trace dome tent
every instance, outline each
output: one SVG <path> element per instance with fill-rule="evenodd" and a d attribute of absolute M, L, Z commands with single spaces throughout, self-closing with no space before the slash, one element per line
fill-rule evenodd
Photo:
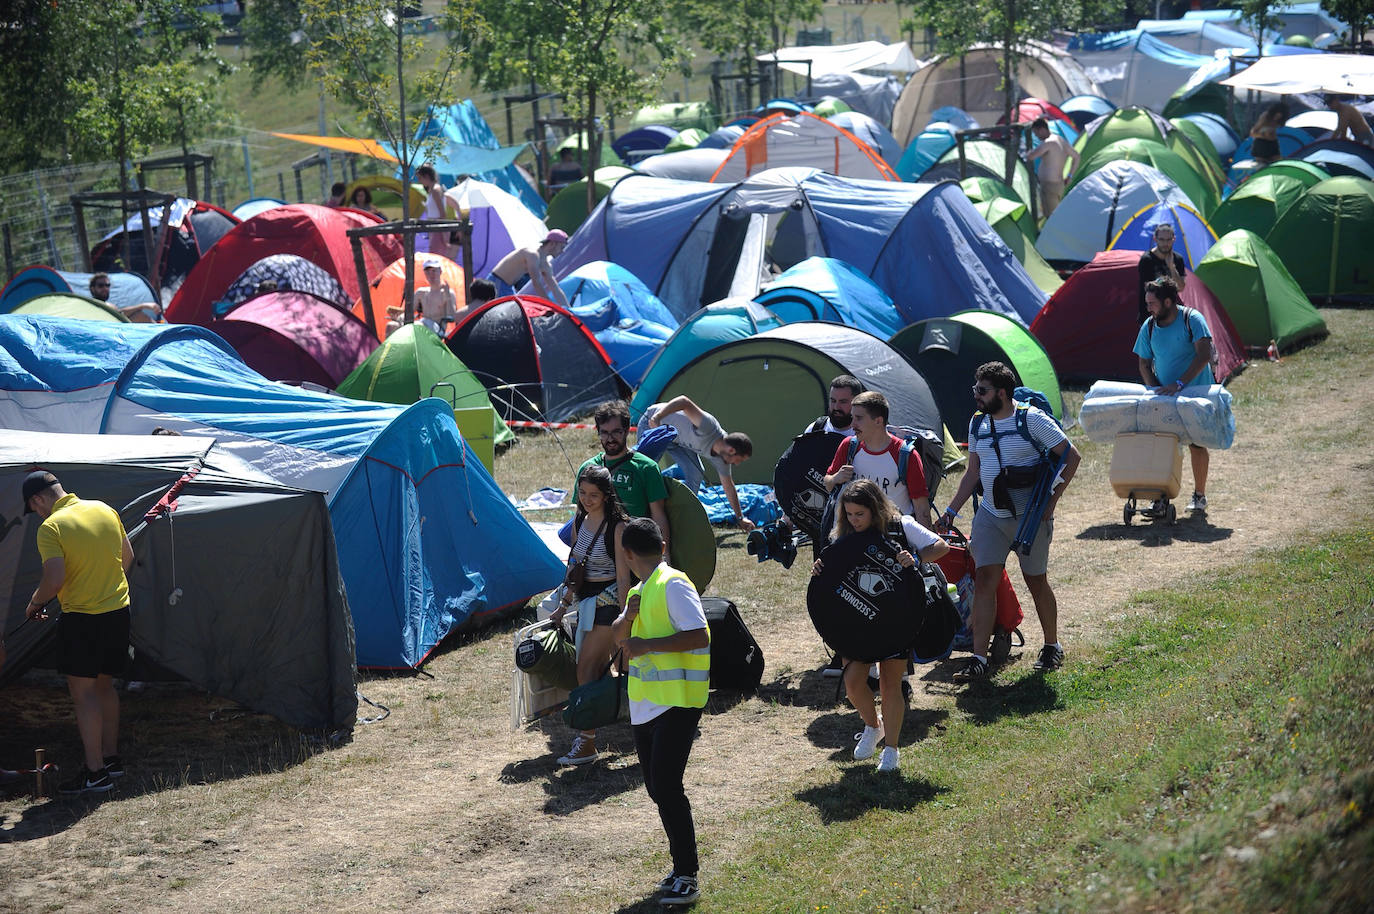
<path fill-rule="evenodd" d="M 1209 221 L 1216 231 L 1224 234 L 1236 229 L 1245 229 L 1262 237 L 1267 234 L 1284 211 L 1301 196 L 1306 189 L 1322 180 L 1314 177 L 1306 180 L 1284 172 L 1272 172 L 1266 171 L 1251 176 L 1219 205 Z"/>
<path fill-rule="evenodd" d="M 634 402 L 645 406 L 684 394 L 717 418 L 725 429 L 746 429 L 754 443 L 753 459 L 734 468 L 735 483 L 771 483 L 774 466 L 793 438 L 815 418 L 827 412 L 829 382 L 838 375 L 851 374 L 863 381 L 868 389 L 882 392 L 891 405 L 890 423 L 931 431 L 935 466 L 927 466 L 927 476 L 939 471 L 943 442 L 940 414 L 924 377 L 882 340 L 854 328 L 823 322 L 799 322 L 711 348 L 682 367 L 656 391 L 643 385 Z"/>
<path fill-rule="evenodd" d="M 1097 253 L 1106 249 L 1124 225 L 1137 213 L 1157 203 L 1189 204 L 1189 198 L 1172 181 L 1156 169 L 1138 162 L 1120 162 L 1107 165 L 1077 182 L 1042 226 L 1035 247 L 1042 257 L 1054 266 L 1075 266 L 1091 261 Z"/>
<path fill-rule="evenodd" d="M 1099 147 L 1095 152 L 1083 158 L 1069 186 L 1069 190 L 1085 177 L 1107 164 L 1125 161 L 1135 161 L 1149 165 L 1164 174 L 1184 191 L 1193 207 L 1205 216 L 1215 208 L 1220 198 L 1219 192 L 1204 177 L 1179 155 L 1158 142 L 1136 138 L 1127 138 Z"/>
<path fill-rule="evenodd" d="M 1018 228 L 1033 242 L 1038 236 L 1038 229 L 1030 214 L 1029 206 L 1010 187 L 1000 180 L 981 176 L 964 178 L 959 184 L 974 205 L 999 199 L 1008 201 L 1020 209 L 1012 216 Z"/>
<path fill-rule="evenodd" d="M 275 254 L 263 258 L 253 263 L 234 279 L 215 306 L 215 314 L 222 314 L 259 294 L 258 289 L 265 283 L 275 284 L 275 291 L 295 291 L 324 300 L 345 311 L 352 304 L 338 279 L 326 269 L 300 256 L 288 254 Z"/>
<path fill-rule="evenodd" d="M 1063 399 L 1054 369 L 1042 345 L 1026 328 L 999 315 L 980 311 L 965 311 L 943 318 L 926 319 L 904 328 L 889 340 L 889 345 L 907 358 L 928 381 L 945 423 L 960 440 L 966 434 L 975 406 L 967 386 L 978 366 L 994 359 L 1013 368 L 1021 384 L 1045 393 L 1056 417 L 1062 419 L 1064 412 Z"/>
<path fill-rule="evenodd" d="M 27 314 L 35 314 L 72 319 L 128 323 L 129 319 L 122 311 L 104 302 L 67 292 L 51 292 L 30 299 L 18 305 L 10 313 L 18 315 Z"/>
<path fill-rule="evenodd" d="M 369 282 L 370 291 L 369 298 L 372 308 L 371 328 L 378 340 L 384 336 L 388 321 L 387 306 L 404 308 L 404 292 L 406 265 L 405 258 L 401 257 L 373 275 Z M 439 262 L 442 281 L 447 283 L 454 294 L 458 316 L 462 315 L 463 293 L 466 285 L 462 269 L 457 263 L 441 255 L 416 252 L 415 256 L 414 277 L 414 289 L 427 288 L 428 284 L 423 272 L 423 263 L 428 260 L 435 260 Z M 366 325 L 370 322 L 361 297 L 350 305 L 351 314 Z"/>
<path fill-rule="evenodd" d="M 599 261 L 584 265 L 558 283 L 569 301 L 569 309 L 585 323 L 605 350 L 613 368 L 628 385 L 637 385 L 663 344 L 672 334 L 678 323 L 676 317 L 629 271 L 613 263 Z"/>
<path fill-rule="evenodd" d="M 1045 347 L 1061 383 L 1090 383 L 1097 380 L 1139 380 L 1138 359 L 1132 350 L 1138 331 L 1138 251 L 1103 251 L 1088 264 L 1071 275 L 1032 322 L 1030 330 Z M 1217 380 L 1222 383 L 1244 364 L 1244 355 L 1234 329 L 1217 299 L 1197 276 L 1190 276 L 1182 296 L 1184 304 L 1201 312 L 1211 330 L 1220 360 Z"/>
<path fill-rule="evenodd" d="M 587 199 L 587 179 L 584 177 L 560 189 L 549 202 L 545 222 L 549 229 L 560 229 L 571 235 L 588 216 Z M 603 199 L 616 181 L 628 174 L 634 173 L 632 169 L 621 166 L 603 166 L 598 168 L 594 176 L 596 201 Z"/>
<path fill-rule="evenodd" d="M 445 340 L 449 348 L 490 391 L 493 405 L 504 419 L 564 421 L 589 412 L 596 404 L 623 396 L 627 390 L 612 369 L 605 350 L 579 318 L 555 304 L 534 296 L 518 295 L 498 298 L 466 313 L 450 331 Z"/>
<path fill-rule="evenodd" d="M 921 176 L 920 180 L 928 182 L 946 179 L 963 180 L 969 177 L 985 177 L 1005 184 L 1006 146 L 987 140 L 971 140 L 963 143 L 964 163 L 964 174 L 960 172 L 959 149 L 957 145 L 943 153 L 934 165 Z M 1012 178 L 1008 185 L 1022 204 L 1031 204 L 1031 175 L 1024 161 L 1018 157 L 1013 160 Z"/>
<path fill-rule="evenodd" d="M 929 126 L 910 141 L 895 166 L 896 172 L 903 181 L 913 182 L 936 163 L 944 153 L 956 144 L 955 128 L 946 123 L 936 123 Z"/>
<path fill-rule="evenodd" d="M 771 115 L 753 125 L 737 140 L 711 180 L 715 182 L 737 182 L 772 168 L 785 167 L 813 167 L 828 173 L 857 179 L 898 181 L 897 176 L 877 150 L 837 123 L 804 111 L 792 114 L 780 113 Z"/>
<path fill-rule="evenodd" d="M 1115 110 L 1117 106 L 1106 98 L 1099 95 L 1076 95 L 1067 99 L 1060 104 L 1060 109 L 1071 120 L 1078 131 L 1082 132 L 1089 123 Z"/>
<path fill-rule="evenodd" d="M 233 347 L 248 366 L 268 379 L 297 385 L 307 381 L 332 390 L 377 347 L 377 339 L 363 322 L 329 302 L 303 292 L 267 292 L 238 306 L 212 325 L 212 329 Z"/>
<path fill-rule="evenodd" d="M 1374 297 L 1374 272 L 1370 268 L 1370 252 L 1374 250 L 1374 181 L 1350 176 L 1329 178 L 1310 188 L 1281 215 L 1266 238 L 1267 243 L 1290 269 L 1294 279 L 1310 298 L 1369 300 Z"/>
<path fill-rule="evenodd" d="M 1052 295 L 1061 286 L 1063 281 L 1057 272 L 1037 251 L 1020 226 L 1027 209 L 1026 205 L 1004 198 L 995 198 L 986 202 L 975 202 L 975 207 L 1002 239 L 1014 256 L 1023 266 L 1036 285 L 1048 295 Z"/>
<path fill-rule="evenodd" d="M 827 321 L 845 324 L 885 338 L 900 329 L 903 323 L 891 299 L 869 279 L 851 266 L 833 258 L 811 257 L 790 268 L 762 287 L 755 300 L 787 323 L 802 321 Z"/>
<path fill-rule="evenodd" d="M 1327 335 L 1325 322 L 1272 249 L 1255 233 L 1239 229 L 1222 236 L 1197 267 L 1196 274 L 1215 293 L 1236 327 L 1241 343 L 1252 350 L 1263 350 L 1272 339 L 1285 352 L 1310 339 Z"/>
<path fill-rule="evenodd" d="M 1292 158 L 1319 166 L 1332 176 L 1344 175 L 1374 179 L 1374 150 L 1364 144 L 1344 139 L 1323 139 L 1306 145 L 1292 154 Z"/>
<path fill-rule="evenodd" d="M 40 295 L 55 292 L 68 292 L 84 297 L 90 297 L 90 279 L 95 274 L 63 271 L 40 265 L 27 267 L 15 273 L 0 291 L 0 314 L 12 311 L 23 302 Z M 108 304 L 122 310 L 155 301 L 153 290 L 145 278 L 135 273 L 114 272 L 109 274 L 111 286 Z"/>
<path fill-rule="evenodd" d="M 1132 250 L 1143 253 L 1154 246 L 1154 232 L 1159 225 L 1170 225 L 1175 231 L 1174 250 L 1181 254 L 1188 270 L 1193 270 L 1216 240 L 1215 234 L 1201 216 L 1186 204 L 1155 203 L 1134 214 L 1114 237 L 1108 249 Z"/>
<path fill-rule="evenodd" d="M 146 277 L 151 277 L 151 265 L 156 259 L 162 301 L 167 303 L 197 263 L 227 232 L 240 223 L 235 216 L 210 203 L 178 197 L 170 207 L 152 206 L 147 210 L 152 243 L 160 248 L 155 258 L 150 258 L 144 247 L 142 212 L 133 212 L 122 227 L 106 235 L 91 251 L 91 262 L 96 271 L 111 271 L 123 268 Z M 165 212 L 168 224 L 165 230 L 160 226 Z"/>
<path fill-rule="evenodd" d="M 427 397 L 435 397 L 451 402 L 455 409 L 493 406 L 485 387 L 448 349 L 443 340 L 423 326 L 411 323 L 403 326 L 394 332 L 345 378 L 336 387 L 341 396 L 381 403 L 409 405 Z M 493 409 L 493 440 L 497 446 L 514 440 L 514 434 Z M 453 385 L 453 394 L 435 387 L 441 384 Z"/>

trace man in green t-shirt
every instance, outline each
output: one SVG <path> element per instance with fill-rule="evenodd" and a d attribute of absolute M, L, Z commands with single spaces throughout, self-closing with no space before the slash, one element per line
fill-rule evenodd
<path fill-rule="evenodd" d="M 584 462 L 578 472 L 579 479 L 583 469 L 590 465 L 604 466 L 609 470 L 620 501 L 631 517 L 650 517 L 658 524 L 666 544 L 670 535 L 666 507 L 667 490 L 658 465 L 653 459 L 629 449 L 627 444 L 630 425 L 629 406 L 622 400 L 602 402 L 595 410 L 594 417 L 602 452 Z"/>

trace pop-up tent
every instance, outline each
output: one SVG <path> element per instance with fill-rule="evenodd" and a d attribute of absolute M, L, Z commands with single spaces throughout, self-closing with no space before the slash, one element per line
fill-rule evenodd
<path fill-rule="evenodd" d="M 1056 266 L 1076 266 L 1092 260 L 1095 255 L 1108 247 L 1121 229 L 1138 212 L 1157 203 L 1188 204 L 1189 200 L 1176 184 L 1154 168 L 1137 162 L 1121 162 L 1104 166 L 1075 184 L 1043 225 L 1035 246 L 1044 259 Z"/>
<path fill-rule="evenodd" d="M 27 267 L 17 272 L 0 291 L 0 313 L 9 313 L 23 302 L 41 295 L 57 292 L 71 293 L 85 297 L 90 297 L 90 279 L 94 274 L 63 271 L 40 265 Z M 132 308 L 155 300 L 152 288 L 144 277 L 134 273 L 113 272 L 109 274 L 111 285 L 108 303 L 119 309 Z"/>
<path fill-rule="evenodd" d="M 411 323 L 398 328 L 338 385 L 337 392 L 342 396 L 375 402 L 408 405 L 431 396 L 450 401 L 455 409 L 493 408 L 485 387 L 447 347 L 441 339 L 422 325 Z M 514 441 L 514 434 L 493 409 L 493 443 L 499 445 Z"/>
<path fill-rule="evenodd" d="M 329 302 L 305 292 L 266 292 L 233 309 L 212 325 L 212 329 L 233 347 L 248 366 L 268 379 L 293 384 L 308 382 L 333 389 L 377 347 L 377 339 L 363 322 Z"/>
<path fill-rule="evenodd" d="M 1268 244 L 1289 268 L 1295 280 L 1310 298 L 1344 298 L 1366 300 L 1374 295 L 1374 270 L 1371 266 L 1371 253 L 1374 249 L 1374 182 L 1359 177 L 1341 176 L 1328 179 L 1310 188 L 1281 215 L 1266 238 Z"/>
<path fill-rule="evenodd" d="M 446 634 L 557 585 L 564 568 L 511 505 L 459 434 L 449 403 L 432 397 L 408 407 L 367 403 L 270 382 L 248 368 L 221 338 L 199 327 L 100 323 L 0 316 L 0 427 L 145 435 L 157 426 L 218 441 L 224 449 L 284 483 L 326 493 L 357 638 L 357 659 L 360 666 L 404 668 L 418 666 Z"/>
<path fill-rule="evenodd" d="M 559 283 L 569 302 L 569 310 L 585 323 L 605 350 L 615 372 L 631 387 L 638 385 L 651 362 L 678 325 L 678 319 L 636 276 L 618 265 L 603 261 L 596 261 L 580 267 Z"/>
<path fill-rule="evenodd" d="M 936 185 L 852 180 L 805 169 L 774 169 L 733 186 L 674 181 L 636 174 L 623 178 L 572 238 L 554 268 L 560 277 L 593 260 L 612 260 L 636 274 L 681 320 L 704 305 L 735 295 L 754 296 L 766 266 L 783 270 L 811 256 L 833 257 L 856 268 L 891 296 L 905 322 L 944 314 L 952 308 L 973 306 L 1030 321 L 1045 296 L 954 183 Z"/>
<path fill-rule="evenodd" d="M 750 127 L 736 142 L 712 178 L 713 182 L 738 182 L 771 168 L 795 166 L 815 168 L 831 174 L 859 179 L 898 181 L 897 176 L 877 150 L 834 121 L 803 111 L 794 114 L 774 113 Z"/>
<path fill-rule="evenodd" d="M 356 714 L 354 637 L 327 508 L 320 493 L 288 487 L 255 473 L 211 439 L 157 436 L 50 434 L 8 429 L 0 439 L 0 503 L 3 515 L 16 518 L 0 534 L 0 617 L 5 625 L 8 658 L 0 682 L 11 680 L 40 659 L 58 634 L 54 622 L 23 623 L 25 606 L 43 574 L 36 544 L 38 517 L 24 518 L 20 495 L 22 480 L 36 466 L 54 472 L 68 492 L 107 503 L 120 513 L 136 558 L 129 572 L 132 644 L 140 656 L 210 692 L 305 729 L 351 730 Z"/>
<path fill-rule="evenodd" d="M 889 340 L 889 345 L 911 361 L 927 380 L 944 421 L 956 438 L 963 440 L 976 405 L 968 387 L 975 371 L 980 365 L 993 360 L 1004 362 L 1014 370 L 1021 384 L 1045 393 L 1056 417 L 1063 419 L 1063 402 L 1057 375 L 1041 343 L 1024 327 L 999 315 L 978 311 L 965 311 L 943 318 L 928 319 L 904 328 Z"/>
<path fill-rule="evenodd" d="M 129 318 L 122 312 L 106 303 L 73 293 L 54 292 L 44 294 L 28 300 L 18 305 L 9 313 L 42 315 L 82 320 L 92 320 L 114 322 L 128 322 Z"/>
<path fill-rule="evenodd" d="M 151 277 L 151 265 L 156 261 L 163 304 L 169 300 L 195 265 L 239 220 L 231 214 L 210 203 L 178 197 L 167 211 L 167 228 L 162 227 L 164 207 L 149 208 L 148 215 L 151 240 L 157 248 L 156 257 L 150 257 L 144 247 L 142 213 L 133 213 L 123 226 L 106 235 L 91 251 L 92 264 L 96 271 L 126 270 Z"/>
<path fill-rule="evenodd" d="M 1252 350 L 1263 350 L 1272 340 L 1285 352 L 1309 339 L 1325 336 L 1327 332 L 1325 322 L 1272 249 L 1255 233 L 1239 228 L 1221 237 L 1198 266 L 1195 273 L 1216 295 L 1237 329 L 1241 343 Z"/>
<path fill-rule="evenodd" d="M 1257 173 L 1249 178 L 1220 204 L 1209 221 L 1216 231 L 1223 234 L 1238 229 L 1248 230 L 1262 237 L 1267 234 L 1282 213 L 1298 199 L 1306 189 L 1323 179 L 1314 176 L 1306 179 L 1282 172 L 1270 172 L 1266 169 L 1265 173 Z"/>
<path fill-rule="evenodd" d="M 562 422 L 590 411 L 599 403 L 623 396 L 628 391 L 611 367 L 606 352 L 586 325 L 575 315 L 553 303 L 534 296 L 520 295 L 499 298 L 469 311 L 456 323 L 445 340 L 450 349 L 490 391 L 493 404 L 504 419 Z"/>
<path fill-rule="evenodd" d="M 1193 270 L 1216 240 L 1216 235 L 1201 216 L 1187 204 L 1160 202 L 1146 207 L 1132 216 L 1112 240 L 1108 248 L 1146 252 L 1154 246 L 1154 232 L 1159 225 L 1169 225 L 1175 232 L 1174 250 L 1182 256 L 1188 270 Z"/>
<path fill-rule="evenodd" d="M 269 287 L 276 291 L 293 291 L 307 294 L 330 302 L 340 309 L 348 309 L 352 304 L 338 278 L 326 269 L 300 256 L 289 254 L 278 254 L 265 257 L 251 264 L 231 282 L 227 290 L 214 305 L 215 316 L 221 315 L 260 293 L 259 289 Z"/>
<path fill-rule="evenodd" d="M 801 321 L 830 321 L 858 328 L 881 338 L 888 338 L 904 324 L 890 297 L 868 278 L 848 264 L 832 258 L 812 257 L 790 268 L 764 286 L 754 300 L 768 309 L 786 323 Z"/>
<path fill-rule="evenodd" d="M 1139 330 L 1138 311 L 1138 251 L 1104 251 L 1070 277 L 1031 324 L 1030 329 L 1044 347 L 1062 383 L 1090 383 L 1097 380 L 1140 380 L 1137 357 L 1132 350 Z M 1202 280 L 1190 275 L 1182 297 L 1185 305 L 1199 310 L 1210 328 L 1219 357 L 1218 381 L 1223 382 L 1244 364 L 1244 355 L 1236 333 L 1223 308 Z"/>
<path fill-rule="evenodd" d="M 890 403 L 890 422 L 933 432 L 933 467 L 927 466 L 927 476 L 939 469 L 943 447 L 943 429 L 938 408 L 924 377 L 881 339 L 853 328 L 822 322 L 799 322 L 709 349 L 677 371 L 657 393 L 643 385 L 636 400 L 651 404 L 684 394 L 718 419 L 726 430 L 746 430 L 755 445 L 752 459 L 734 468 L 734 481 L 771 484 L 775 463 L 794 438 L 815 418 L 826 413 L 830 380 L 843 373 L 858 377 L 868 389 L 882 392 Z"/>
<path fill-rule="evenodd" d="M 346 230 L 378 224 L 380 218 L 349 209 L 337 209 L 309 204 L 295 204 L 271 209 L 235 226 L 197 262 L 167 308 L 168 321 L 208 325 L 215 315 L 215 303 L 224 297 L 227 290 L 251 265 L 272 254 L 291 254 L 299 256 L 324 269 L 340 283 L 349 303 L 360 298 L 359 280 Z M 361 244 L 365 274 L 370 278 L 402 254 L 398 239 L 384 234 L 364 237 Z"/>

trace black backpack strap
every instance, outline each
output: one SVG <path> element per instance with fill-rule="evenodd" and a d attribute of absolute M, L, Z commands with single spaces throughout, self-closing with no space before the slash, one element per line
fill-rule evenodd
<path fill-rule="evenodd" d="M 807 429 L 808 433 L 820 432 L 824 429 L 828 418 L 827 416 L 822 416 L 813 421 L 813 422 Z"/>

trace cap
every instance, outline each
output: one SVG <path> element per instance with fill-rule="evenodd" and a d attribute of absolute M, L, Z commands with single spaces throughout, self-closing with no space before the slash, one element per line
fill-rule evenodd
<path fill-rule="evenodd" d="M 566 232 L 560 229 L 552 229 L 543 240 L 543 243 L 565 243 L 569 240 Z"/>
<path fill-rule="evenodd" d="M 56 476 L 46 470 L 37 470 L 28 474 L 23 484 L 22 491 L 25 508 L 24 514 L 34 513 L 28 503 L 31 497 L 59 483 Z"/>
<path fill-rule="evenodd" d="M 424 269 L 441 269 L 443 264 L 436 258 L 429 258 L 424 261 L 423 266 Z"/>

